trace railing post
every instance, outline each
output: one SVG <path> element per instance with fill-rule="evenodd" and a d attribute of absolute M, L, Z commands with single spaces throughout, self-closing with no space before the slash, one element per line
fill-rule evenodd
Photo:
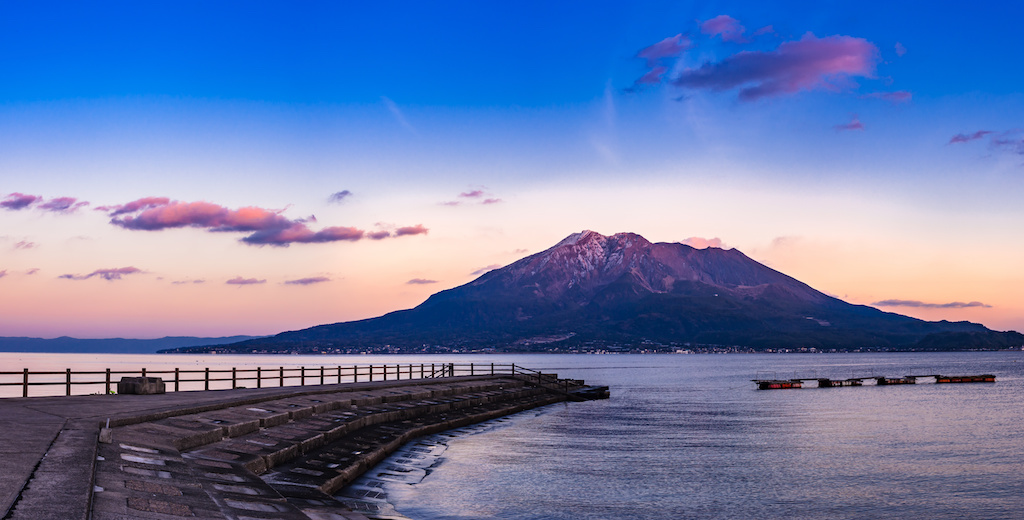
<path fill-rule="evenodd" d="M 420 366 L 420 379 L 423 379 L 424 377 L 424 368 L 425 368 L 423 363 L 421 363 Z"/>
<path fill-rule="evenodd" d="M 210 370 L 209 367 L 206 367 L 204 373 L 205 371 L 204 380 L 204 390 L 209 390 L 209 385 L 210 379 L 209 374 Z"/>
<path fill-rule="evenodd" d="M 69 368 L 67 369 L 66 370 L 66 395 L 69 396 L 71 395 L 71 369 Z"/>
<path fill-rule="evenodd" d="M 491 374 L 492 376 L 495 375 L 494 364 L 492 361 L 491 366 Z"/>
<path fill-rule="evenodd" d="M 342 383 L 342 369 L 340 365 L 337 368 L 337 383 L 340 384 Z"/>
<path fill-rule="evenodd" d="M 236 389 L 237 387 L 237 379 L 236 367 L 232 367 L 231 371 L 231 375 L 232 389 Z"/>
<path fill-rule="evenodd" d="M 372 382 L 373 380 L 374 370 L 374 366 L 371 364 L 369 367 L 369 381 Z"/>
<path fill-rule="evenodd" d="M 261 388 L 261 367 L 258 366 L 256 370 L 257 371 L 256 380 L 257 384 L 257 388 Z"/>
<path fill-rule="evenodd" d="M 175 368 L 174 385 L 174 391 L 177 392 L 179 391 L 180 373 L 180 372 L 179 368 Z"/>
<path fill-rule="evenodd" d="M 109 395 L 111 391 L 110 386 L 111 388 L 111 372 L 109 368 L 107 368 L 105 372 L 105 395 Z"/>
<path fill-rule="evenodd" d="M 449 363 L 449 375 L 450 377 L 454 377 L 455 373 L 454 372 L 454 363 Z"/>
<path fill-rule="evenodd" d="M 474 370 L 474 363 L 471 362 L 470 367 L 471 368 L 470 373 L 471 377 L 473 375 L 475 375 Z"/>
<path fill-rule="evenodd" d="M 324 366 L 321 366 L 320 369 L 320 384 L 323 385 L 325 384 L 324 376 L 325 378 Z"/>
<path fill-rule="evenodd" d="M 358 382 L 358 377 L 359 367 L 360 366 L 357 365 L 353 366 L 353 382 L 356 383 Z"/>
<path fill-rule="evenodd" d="M 300 386 L 304 386 L 305 384 L 305 367 L 303 366 L 301 367 L 300 368 Z"/>
<path fill-rule="evenodd" d="M 282 387 L 284 386 L 284 370 L 283 366 L 280 367 L 279 378 L 280 376 L 279 382 L 279 386 Z"/>
<path fill-rule="evenodd" d="M 26 367 L 23 372 L 23 397 L 28 397 L 29 370 Z"/>
<path fill-rule="evenodd" d="M 383 380 L 386 381 L 387 381 L 388 371 L 388 366 L 385 362 L 382 366 L 383 370 Z"/>

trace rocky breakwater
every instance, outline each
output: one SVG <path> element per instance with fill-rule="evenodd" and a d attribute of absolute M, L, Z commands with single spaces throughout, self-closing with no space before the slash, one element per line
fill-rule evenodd
<path fill-rule="evenodd" d="M 507 375 L 415 381 L 400 385 L 356 390 L 340 384 L 330 391 L 311 392 L 234 405 L 228 403 L 216 409 L 149 420 L 120 420 L 109 429 L 109 443 L 99 443 L 91 511 L 93 520 L 158 519 L 184 517 L 248 519 L 364 519 L 333 498 L 333 494 L 412 439 L 573 398 L 565 392 Z"/>

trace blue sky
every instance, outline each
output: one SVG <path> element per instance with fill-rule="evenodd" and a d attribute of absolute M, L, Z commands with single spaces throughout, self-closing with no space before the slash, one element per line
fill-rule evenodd
<path fill-rule="evenodd" d="M 25 300 L 9 299 L 0 335 L 128 335 L 265 333 L 376 314 L 417 304 L 434 291 L 464 283 L 482 266 L 506 264 L 586 227 L 605 233 L 633 230 L 655 241 L 713 237 L 822 290 L 862 303 L 901 300 L 923 304 L 885 308 L 931 319 L 969 319 L 999 328 L 1024 328 L 1024 307 L 1013 296 L 1024 284 L 1015 267 L 1024 263 L 1024 212 L 1018 204 L 1024 183 L 1024 97 L 1020 93 L 1024 68 L 1016 25 L 1024 8 L 1010 3 L 687 2 L 465 3 L 268 3 L 110 2 L 89 4 L 0 1 L 0 204 L 0 284 Z M 147 197 L 169 200 L 148 210 L 163 212 L 201 202 L 227 210 L 232 232 L 206 221 L 162 221 L 142 230 L 115 224 L 117 207 Z M 273 241 L 299 240 L 257 247 L 245 242 L 234 211 L 251 206 L 278 215 Z M 186 320 L 196 299 L 243 309 L 204 321 Z M 334 227 L 392 236 L 393 240 L 322 240 L 315 232 Z M 122 280 L 60 278 L 135 266 Z M 290 279 L 325 278 L 299 294 Z M 64 196 L 90 205 L 63 209 L 51 202 Z M 225 282 L 237 277 L 267 281 L 244 288 Z M 84 310 L 98 293 L 106 303 L 93 314 Z M 154 296 L 146 306 L 134 304 L 140 290 Z M 328 197 L 345 189 L 353 194 L 337 204 Z M 396 230 L 416 226 L 429 231 L 395 236 Z M 125 312 L 146 325 L 125 327 Z M 185 293 L 182 280 L 203 280 Z M 975 301 L 986 306 L 937 306 Z"/>

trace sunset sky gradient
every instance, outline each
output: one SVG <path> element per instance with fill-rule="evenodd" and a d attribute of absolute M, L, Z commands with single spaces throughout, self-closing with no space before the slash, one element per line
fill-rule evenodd
<path fill-rule="evenodd" d="M 429 295 L 541 250 L 580 230 L 636 232 L 651 240 L 736 249 L 837 298 L 922 318 L 976 321 L 999 330 L 1024 330 L 1024 63 L 1018 26 L 1024 6 L 996 3 L 651 2 L 419 3 L 111 2 L 85 3 L 0 2 L 0 336 L 149 337 L 265 334 L 372 316 L 417 305 Z"/>

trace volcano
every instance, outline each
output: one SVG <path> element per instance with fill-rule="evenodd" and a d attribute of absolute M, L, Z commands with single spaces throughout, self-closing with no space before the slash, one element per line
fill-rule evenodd
<path fill-rule="evenodd" d="M 570 235 L 550 248 L 489 272 L 464 285 L 436 293 L 417 307 L 365 320 L 329 324 L 210 349 L 223 352 L 351 352 L 387 346 L 389 352 L 420 351 L 425 349 L 486 348 L 508 351 L 552 351 L 645 345 L 668 349 L 690 346 L 735 346 L 753 349 L 908 349 L 953 350 L 963 348 L 1002 348 L 1024 344 L 1024 334 L 992 331 L 979 324 L 967 322 L 930 322 L 842 301 L 757 262 L 737 250 L 716 248 L 697 249 L 681 243 L 652 243 L 634 232 L 605 236 L 589 230 Z"/>

